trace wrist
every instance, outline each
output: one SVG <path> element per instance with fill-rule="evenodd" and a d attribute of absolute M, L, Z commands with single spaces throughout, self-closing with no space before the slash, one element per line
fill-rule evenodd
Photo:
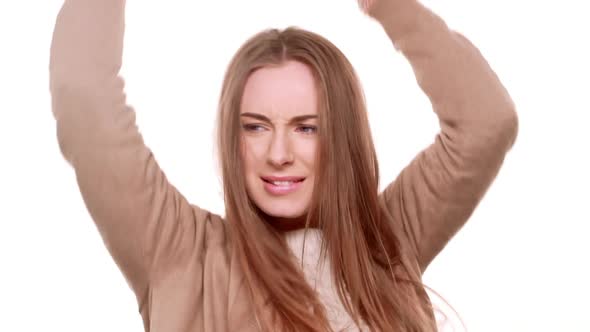
<path fill-rule="evenodd" d="M 391 15 L 393 13 L 398 10 L 402 3 L 416 0 L 372 0 L 366 11 L 367 15 L 371 17 L 380 22 L 386 21 Z"/>

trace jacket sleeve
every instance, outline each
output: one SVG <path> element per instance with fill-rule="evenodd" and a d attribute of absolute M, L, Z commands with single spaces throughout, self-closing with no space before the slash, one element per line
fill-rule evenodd
<path fill-rule="evenodd" d="M 442 19 L 415 0 L 378 0 L 370 14 L 380 22 L 395 46 L 410 62 L 420 87 L 427 95 L 439 120 L 440 130 L 432 144 L 421 152 L 403 169 L 394 182 L 387 186 L 381 195 L 382 200 L 396 222 L 401 222 L 422 272 L 452 237 L 467 221 L 497 175 L 507 153 L 514 144 L 518 129 L 518 119 L 511 98 L 480 52 L 462 35 L 449 29 Z"/>
<path fill-rule="evenodd" d="M 201 210 L 190 205 L 180 193 L 170 184 L 158 165 L 152 153 L 145 145 L 136 125 L 136 112 L 126 104 L 123 79 L 118 75 L 121 66 L 124 30 L 125 0 L 66 0 L 57 18 L 51 46 L 50 65 L 50 90 L 52 98 L 52 110 L 56 120 L 58 141 L 63 156 L 74 169 L 79 187 L 88 211 L 95 223 L 107 248 L 135 294 L 140 308 L 145 301 L 151 277 L 159 263 L 177 259 L 200 244 L 203 226 L 194 221 L 205 217 Z"/>

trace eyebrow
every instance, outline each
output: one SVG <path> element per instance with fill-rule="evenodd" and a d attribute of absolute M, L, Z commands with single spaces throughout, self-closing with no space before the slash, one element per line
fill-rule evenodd
<path fill-rule="evenodd" d="M 241 113 L 240 116 L 253 118 L 258 120 L 266 122 L 271 123 L 271 120 L 267 117 L 261 114 L 255 113 L 251 113 L 247 112 L 245 113 Z M 306 115 L 301 115 L 291 118 L 290 123 L 295 123 L 302 122 L 309 119 L 317 119 L 318 117 L 317 115 L 313 114 L 308 114 Z"/>

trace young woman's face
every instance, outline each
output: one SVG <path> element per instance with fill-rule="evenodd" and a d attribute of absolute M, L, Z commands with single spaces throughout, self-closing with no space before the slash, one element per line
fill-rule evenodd
<path fill-rule="evenodd" d="M 288 61 L 280 66 L 264 67 L 251 74 L 246 83 L 240 111 L 242 152 L 247 189 L 250 198 L 264 213 L 284 224 L 299 222 L 304 218 L 309 207 L 314 185 L 314 173 L 318 140 L 317 133 L 317 121 L 318 113 L 316 83 L 310 68 L 302 63 L 294 61 Z"/>

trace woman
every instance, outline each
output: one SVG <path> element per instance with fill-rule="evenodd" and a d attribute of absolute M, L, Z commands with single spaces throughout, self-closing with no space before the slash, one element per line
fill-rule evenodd
<path fill-rule="evenodd" d="M 126 105 L 122 79 L 117 75 L 121 66 L 125 0 L 67 0 L 58 17 L 52 43 L 50 64 L 52 104 L 61 152 L 74 168 L 84 201 L 107 247 L 135 293 L 146 331 L 323 331 L 336 330 L 407 331 L 436 331 L 433 311 L 421 281 L 422 272 L 469 217 L 498 172 L 506 154 L 515 141 L 518 122 L 511 99 L 480 53 L 462 36 L 449 30 L 440 18 L 414 0 L 358 1 L 362 9 L 381 24 L 397 49 L 406 56 L 441 122 L 441 131 L 432 145 L 420 153 L 382 193 L 378 193 L 378 168 L 360 85 L 350 64 L 334 45 L 316 34 L 299 29 L 270 30 L 259 33 L 242 46 L 230 64 L 224 80 L 219 111 L 219 143 L 227 220 L 191 204 L 165 178 L 135 125 L 135 112 Z M 305 253 L 300 240 L 309 229 Z"/>

